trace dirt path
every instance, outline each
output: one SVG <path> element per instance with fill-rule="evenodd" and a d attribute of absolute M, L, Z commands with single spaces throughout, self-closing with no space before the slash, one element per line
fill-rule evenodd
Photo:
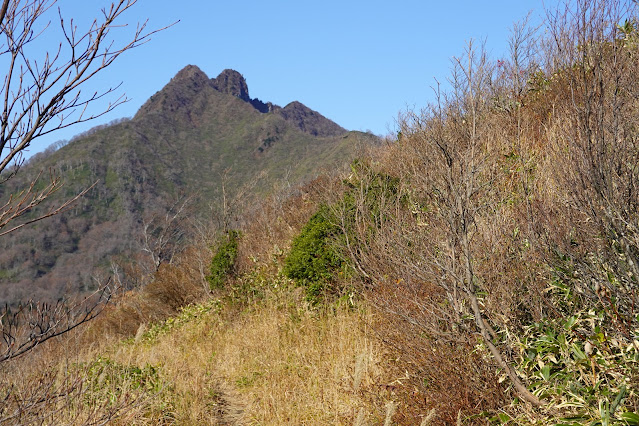
<path fill-rule="evenodd" d="M 222 382 L 218 382 L 215 387 L 215 391 L 211 393 L 211 411 L 214 418 L 214 424 L 228 426 L 237 426 L 245 424 L 244 411 L 244 403 L 226 386 Z"/>

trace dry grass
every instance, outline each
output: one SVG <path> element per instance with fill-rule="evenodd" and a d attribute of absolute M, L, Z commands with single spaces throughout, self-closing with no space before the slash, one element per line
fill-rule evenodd
<path fill-rule="evenodd" d="M 214 424 L 222 419 L 228 423 L 255 424 L 353 424 L 357 418 L 360 424 L 382 423 L 387 413 L 386 404 L 391 402 L 378 395 L 382 379 L 382 353 L 379 345 L 366 333 L 366 323 L 371 319 L 365 311 L 340 307 L 318 311 L 303 308 L 303 297 L 293 288 L 271 290 L 264 301 L 231 318 L 213 311 L 148 343 L 143 338 L 138 343 L 120 346 L 111 356 L 123 365 L 158 365 L 164 378 L 171 383 L 176 422 L 180 424 Z"/>
<path fill-rule="evenodd" d="M 178 312 L 181 305 L 202 299 L 202 269 L 191 252 L 177 260 L 176 265 L 164 265 L 147 288 L 122 295 L 98 320 L 3 369 L 2 388 L 14 386 L 13 395 L 35 388 L 47 403 L 33 414 L 37 420 L 45 412 L 53 413 L 43 424 L 87 424 L 107 417 L 112 424 L 382 424 L 395 419 L 387 407 L 397 407 L 397 386 L 388 386 L 393 380 L 386 367 L 389 356 L 383 355 L 381 343 L 367 332 L 367 324 L 374 322 L 367 310 L 361 307 L 330 305 L 320 309 L 308 307 L 302 291 L 278 274 L 272 253 L 281 254 L 281 249 L 313 211 L 318 190 L 311 184 L 301 195 L 290 200 L 284 210 L 276 214 L 272 235 L 264 235 L 264 228 L 258 237 L 268 241 L 259 245 L 249 238 L 257 231 L 246 233 L 244 275 L 230 290 L 231 297 L 243 302 L 223 304 L 210 298 L 202 304 L 206 309 L 188 307 L 174 319 L 157 323 Z M 154 389 L 139 389 L 139 371 L 152 372 Z M 56 398 L 69 390 L 74 385 L 70 398 Z M 16 423 L 28 424 L 32 421 L 25 417 Z M 96 364 L 99 373 L 88 373 Z M 247 256 L 250 249 L 256 257 Z"/>
<path fill-rule="evenodd" d="M 111 344 L 112 339 L 120 339 L 134 336 L 141 324 L 145 324 L 158 322 L 176 314 L 181 307 L 203 300 L 208 290 L 208 285 L 205 279 L 206 268 L 201 265 L 210 263 L 211 253 L 207 247 L 190 247 L 171 264 L 162 264 L 150 283 L 144 287 L 128 291 L 116 296 L 113 302 L 107 306 L 102 314 L 94 320 L 84 332 L 82 345 L 100 345 L 106 343 Z"/>
<path fill-rule="evenodd" d="M 0 377 L 0 390 L 4 399 L 0 402 L 0 425 L 37 425 L 156 424 L 165 417 L 161 400 L 166 394 L 162 394 L 163 382 L 157 372 L 148 366 L 138 369 L 133 366 L 119 364 L 100 358 L 92 358 L 85 352 L 78 354 L 75 350 L 55 350 L 53 354 L 40 353 L 37 359 L 23 359 L 3 365 Z M 147 385 L 155 387 L 150 392 Z"/>
<path fill-rule="evenodd" d="M 302 292 L 277 278 L 278 288 L 267 289 L 263 298 L 241 311 L 212 300 L 186 310 L 175 319 L 160 325 L 142 327 L 135 337 L 126 341 L 77 350 L 83 336 L 75 336 L 59 341 L 50 353 L 40 352 L 3 371 L 3 387 L 17 386 L 19 395 L 37 383 L 50 387 L 43 393 L 49 396 L 75 385 L 73 397 L 56 405 L 55 398 L 38 413 L 49 413 L 43 424 L 84 424 L 109 415 L 111 424 L 178 424 L 183 425 L 228 424 L 292 425 L 309 424 L 395 424 L 392 410 L 401 409 L 396 387 L 388 375 L 389 357 L 375 338 L 368 333 L 367 325 L 374 320 L 366 309 L 334 305 L 321 309 L 313 309 L 304 305 Z M 152 379 L 150 384 L 140 378 L 139 371 Z M 24 417 L 21 422 L 5 424 L 30 424 Z M 30 374 L 23 374 L 28 366 Z"/>

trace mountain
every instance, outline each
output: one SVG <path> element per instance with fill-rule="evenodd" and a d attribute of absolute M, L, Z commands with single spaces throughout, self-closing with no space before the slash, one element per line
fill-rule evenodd
<path fill-rule="evenodd" d="M 0 302 L 12 302 L 26 298 L 55 299 L 65 294 L 87 291 L 116 264 L 120 270 L 122 261 L 144 257 L 140 250 L 144 226 L 179 205 L 189 196 L 192 201 L 188 216 L 208 220 L 220 210 L 210 208 L 248 192 L 246 203 L 274 192 L 277 186 L 294 186 L 315 176 L 322 170 L 343 167 L 359 146 L 378 143 L 376 136 L 359 132 L 349 132 L 317 112 L 296 101 L 282 107 L 250 97 L 246 80 L 239 72 L 226 69 L 212 80 L 196 66 L 189 65 L 176 74 L 167 85 L 149 99 L 130 120 L 120 120 L 112 125 L 100 127 L 74 139 L 56 151 L 36 156 L 14 177 L 0 187 L 0 201 L 26 187 L 40 171 L 56 170 L 66 184 L 47 202 L 52 203 L 72 196 L 97 181 L 92 190 L 65 213 L 21 230 L 0 239 Z M 160 229 L 147 227 L 148 234 L 158 233 Z"/>

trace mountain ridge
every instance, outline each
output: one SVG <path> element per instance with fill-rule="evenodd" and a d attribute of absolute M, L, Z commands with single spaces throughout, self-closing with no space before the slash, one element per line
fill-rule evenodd
<path fill-rule="evenodd" d="M 57 170 L 66 185 L 49 202 L 71 197 L 98 181 L 95 187 L 68 212 L 0 240 L 0 302 L 12 302 L 30 297 L 46 300 L 89 290 L 95 286 L 96 276 L 104 276 L 115 262 L 134 257 L 140 258 L 142 228 L 154 217 L 160 217 L 180 199 L 193 198 L 192 219 L 220 215 L 210 207 L 219 205 L 222 195 L 234 197 L 250 188 L 251 196 L 243 201 L 250 206 L 273 191 L 278 182 L 286 182 L 285 187 L 294 186 L 312 178 L 323 170 L 344 167 L 359 145 L 377 143 L 377 137 L 359 132 L 349 132 L 317 112 L 294 100 L 283 108 L 250 97 L 247 82 L 239 72 L 226 69 L 212 80 L 195 65 L 183 67 L 161 90 L 147 100 L 132 119 L 90 131 L 56 150 L 31 161 L 12 179 L 0 188 L 0 198 L 26 187 L 40 170 Z"/>
<path fill-rule="evenodd" d="M 314 136 L 338 136 L 348 131 L 322 115 L 296 100 L 289 103 L 283 108 L 270 102 L 264 102 L 257 98 L 251 98 L 246 80 L 239 72 L 231 69 L 225 69 L 216 78 L 210 78 L 198 67 L 194 65 L 187 65 L 176 74 L 165 87 L 152 96 L 139 110 L 133 119 L 140 119 L 147 114 L 158 113 L 162 114 L 173 113 L 182 113 L 189 117 L 189 121 L 194 124 L 198 124 L 198 118 L 191 115 L 199 113 L 197 109 L 183 109 L 197 102 L 198 97 L 203 92 L 212 89 L 224 94 L 228 94 L 250 105 L 257 111 L 263 114 L 274 112 L 295 125 L 301 130 Z"/>

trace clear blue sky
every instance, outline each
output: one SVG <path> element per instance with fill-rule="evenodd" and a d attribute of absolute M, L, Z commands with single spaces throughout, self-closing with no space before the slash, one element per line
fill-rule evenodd
<path fill-rule="evenodd" d="M 99 120 L 52 134 L 33 144 L 31 154 L 60 139 L 67 139 L 84 130 L 120 117 L 131 117 L 149 97 L 159 90 L 184 66 L 194 63 L 212 78 L 227 67 L 237 70 L 246 78 L 251 96 L 283 106 L 296 99 L 350 130 L 368 130 L 383 135 L 394 129 L 394 121 L 400 111 L 424 106 L 431 100 L 434 78 L 444 81 L 448 74 L 451 57 L 462 53 L 466 40 L 485 39 L 488 51 L 496 58 L 503 56 L 507 49 L 507 38 L 513 23 L 532 11 L 531 20 L 540 22 L 544 14 L 542 0 L 512 1 L 455 1 L 397 0 L 393 1 L 327 0 L 320 2 L 281 0 L 267 1 L 249 0 L 220 1 L 204 0 L 139 0 L 121 22 L 133 25 L 148 18 L 150 29 L 158 28 L 179 20 L 174 26 L 154 36 L 151 41 L 120 58 L 96 83 L 104 88 L 122 82 L 121 90 L 132 100 Z M 108 2 L 104 0 L 58 0 L 64 17 L 74 17 L 78 25 L 88 24 Z M 555 0 L 546 0 L 545 5 L 555 4 Z M 122 36 L 129 30 L 121 29 Z"/>

